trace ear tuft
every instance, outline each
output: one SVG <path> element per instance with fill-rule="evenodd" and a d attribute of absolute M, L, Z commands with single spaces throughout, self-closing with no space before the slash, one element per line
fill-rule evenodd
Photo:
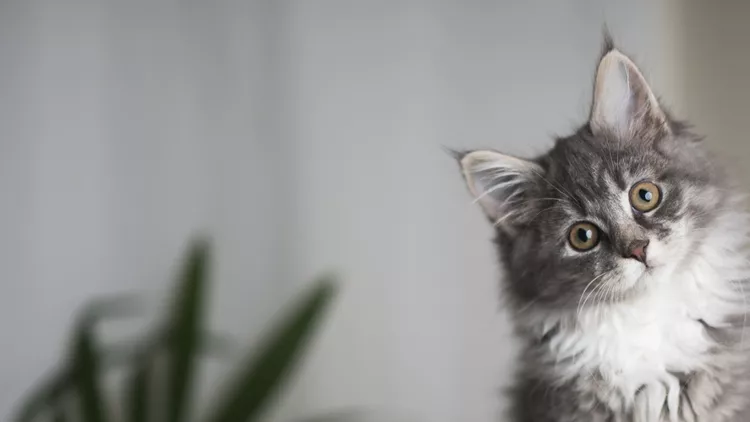
<path fill-rule="evenodd" d="M 479 150 L 466 153 L 458 156 L 463 175 L 469 190 L 491 221 L 496 224 L 509 223 L 522 211 L 519 205 L 522 201 L 534 180 L 541 176 L 543 169 L 534 162 L 487 150 Z"/>
<path fill-rule="evenodd" d="M 461 151 L 453 149 L 449 147 L 443 146 L 443 150 L 459 163 L 460 163 L 462 158 L 469 153 L 467 152 L 469 151 Z"/>
<path fill-rule="evenodd" d="M 602 50 L 600 57 L 600 59 L 604 57 L 609 52 L 616 49 L 614 41 L 612 36 L 606 24 L 602 28 L 603 37 Z"/>

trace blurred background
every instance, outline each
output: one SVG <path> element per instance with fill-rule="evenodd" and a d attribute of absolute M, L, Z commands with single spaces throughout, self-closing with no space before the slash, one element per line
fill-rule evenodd
<path fill-rule="evenodd" d="M 245 340 L 253 340 L 299 288 L 323 271 L 336 270 L 344 281 L 342 292 L 294 385 L 269 420 L 287 421 L 312 410 L 364 408 L 402 415 L 413 421 L 492 421 L 504 405 L 500 390 L 512 372 L 513 340 L 499 302 L 490 228 L 464 188 L 457 166 L 442 148 L 491 147 L 519 155 L 535 155 L 550 145 L 553 134 L 564 134 L 585 120 L 605 22 L 621 48 L 632 55 L 677 117 L 690 118 L 744 181 L 750 181 L 750 146 L 744 139 L 750 68 L 748 48 L 750 3 L 689 1 L 508 1 L 184 0 L 72 1 L 4 0 L 0 3 L 0 201 L 0 418 L 8 415 L 19 396 L 57 361 L 76 309 L 99 294 L 127 291 L 163 292 L 172 280 L 176 262 L 190 237 L 199 232 L 210 234 L 217 249 L 211 323 Z M 209 391 L 222 367 L 207 367 L 204 386 Z"/>

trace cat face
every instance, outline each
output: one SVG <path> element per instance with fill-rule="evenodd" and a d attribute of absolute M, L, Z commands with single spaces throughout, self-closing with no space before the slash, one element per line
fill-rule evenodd
<path fill-rule="evenodd" d="M 648 292 L 650 287 L 664 282 L 674 270 L 689 261 L 716 219 L 725 200 L 721 181 L 696 139 L 679 124 L 670 120 L 633 62 L 617 50 L 608 48 L 598 67 L 591 114 L 588 123 L 571 136 L 559 139 L 548 153 L 534 160 L 526 160 L 491 151 L 473 151 L 460 155 L 462 170 L 470 190 L 495 226 L 500 257 L 504 264 L 508 289 L 517 303 L 536 303 L 553 308 L 577 309 L 620 301 Z"/>

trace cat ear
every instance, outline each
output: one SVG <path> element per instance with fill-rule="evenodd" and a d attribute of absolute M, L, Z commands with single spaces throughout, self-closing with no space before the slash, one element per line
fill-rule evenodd
<path fill-rule="evenodd" d="M 543 173 L 543 169 L 536 163 L 522 159 L 487 150 L 481 150 L 462 154 L 458 156 L 464 178 L 471 193 L 493 223 L 500 224 L 511 219 L 522 211 L 519 203 L 523 200 L 525 191 L 532 185 L 533 181 Z"/>
<path fill-rule="evenodd" d="M 612 47 L 603 56 L 599 63 L 596 76 L 593 102 L 589 124 L 594 134 L 599 135 L 606 133 L 613 134 L 620 138 L 631 139 L 635 137 L 650 139 L 669 134 L 670 130 L 667 117 L 659 104 L 657 99 L 637 66 L 626 56 Z"/>

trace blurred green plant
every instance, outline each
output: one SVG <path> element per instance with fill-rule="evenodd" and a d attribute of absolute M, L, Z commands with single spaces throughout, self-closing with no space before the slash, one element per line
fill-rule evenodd
<path fill-rule="evenodd" d="M 307 343 L 335 294 L 336 284 L 330 277 L 317 281 L 281 319 L 256 350 L 246 356 L 234 370 L 229 371 L 230 377 L 217 391 L 204 415 L 196 416 L 191 408 L 197 365 L 212 342 L 218 343 L 220 338 L 206 330 L 205 323 L 210 253 L 207 241 L 196 241 L 190 247 L 172 297 L 172 302 L 161 324 L 131 345 L 126 353 L 104 350 L 97 340 L 95 326 L 104 319 L 121 316 L 133 310 L 134 301 L 129 297 L 101 300 L 89 305 L 80 316 L 72 332 L 69 355 L 64 365 L 32 391 L 18 408 L 13 420 L 19 422 L 53 421 L 58 422 L 140 422 L 153 421 L 176 422 L 192 421 L 209 422 L 255 422 L 267 408 L 301 356 Z M 126 374 L 122 386 L 115 398 L 104 384 L 105 375 L 114 367 L 124 367 Z"/>

